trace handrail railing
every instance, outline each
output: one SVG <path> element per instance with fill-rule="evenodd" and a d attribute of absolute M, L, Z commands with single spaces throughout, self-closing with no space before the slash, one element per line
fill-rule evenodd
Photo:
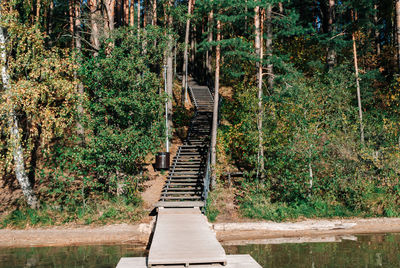
<path fill-rule="evenodd" d="M 210 145 L 208 148 L 207 158 L 205 167 L 205 171 L 203 181 L 203 197 L 205 203 L 207 200 L 209 190 L 210 186 L 211 165 L 210 164 L 211 158 L 211 154 Z"/>
<path fill-rule="evenodd" d="M 168 176 L 168 180 L 167 182 L 165 191 L 162 196 L 162 200 L 165 201 L 166 193 L 166 192 L 169 188 L 170 187 L 171 179 L 172 176 L 175 172 L 175 170 L 177 163 L 178 162 L 181 151 L 181 147 L 179 147 L 178 151 L 175 158 L 171 172 Z"/>

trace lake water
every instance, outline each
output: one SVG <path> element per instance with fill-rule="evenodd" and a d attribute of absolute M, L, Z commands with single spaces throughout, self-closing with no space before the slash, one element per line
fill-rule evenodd
<path fill-rule="evenodd" d="M 356 240 L 344 240 L 340 242 L 326 243 L 277 244 L 253 244 L 238 246 L 223 246 L 228 254 L 250 254 L 263 267 L 377 267 L 400 267 L 400 234 L 375 234 L 373 235 L 361 235 L 355 236 Z M 122 245 L 100 246 L 53 247 L 0 249 L 0 267 L 99 267 L 115 267 L 121 257 L 137 257 L 146 255 L 145 251 L 130 245 Z"/>

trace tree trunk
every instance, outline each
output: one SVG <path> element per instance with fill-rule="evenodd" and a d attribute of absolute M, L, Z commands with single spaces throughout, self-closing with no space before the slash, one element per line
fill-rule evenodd
<path fill-rule="evenodd" d="M 117 0 L 105 0 L 105 6 L 107 14 L 108 22 L 108 28 L 111 33 L 113 31 L 115 27 L 114 28 L 115 22 L 115 1 Z"/>
<path fill-rule="evenodd" d="M 99 29 L 98 22 L 100 18 L 99 10 L 98 9 L 97 0 L 89 0 L 88 2 L 90 13 L 91 33 L 91 40 L 92 46 L 95 50 L 94 55 L 95 57 L 98 56 L 98 52 L 100 49 L 99 33 Z"/>
<path fill-rule="evenodd" d="M 360 91 L 359 74 L 357 52 L 356 43 L 355 32 L 352 33 L 353 50 L 354 64 L 356 80 L 357 97 L 359 114 L 360 132 L 360 134 L 361 144 L 364 145 L 364 135 L 363 116 L 362 110 L 361 95 Z M 357 16 L 356 13 L 355 16 Z"/>
<path fill-rule="evenodd" d="M 182 89 L 181 102 L 182 106 L 184 106 L 187 99 L 187 95 L 188 65 L 188 47 L 189 43 L 190 23 L 190 18 L 192 7 L 193 0 L 189 0 L 188 3 L 188 17 L 186 21 L 185 39 L 184 48 L 184 52 L 183 59 L 184 57 L 183 63 L 182 74 Z"/>
<path fill-rule="evenodd" d="M 53 43 L 51 36 L 53 32 L 53 26 L 52 22 L 54 10 L 54 4 L 53 0 L 50 0 L 49 5 L 48 12 L 47 29 L 47 34 L 50 38 L 49 39 L 49 46 L 51 47 Z"/>
<path fill-rule="evenodd" d="M 39 0 L 35 0 L 37 1 L 36 4 L 36 23 L 39 23 L 40 17 L 41 1 Z"/>
<path fill-rule="evenodd" d="M 327 15 L 328 15 L 328 21 L 327 19 L 328 25 L 327 24 L 328 33 L 332 34 L 333 30 L 333 26 L 335 15 L 334 9 L 335 7 L 335 0 L 329 0 L 328 3 L 329 3 Z M 335 66 L 336 62 L 336 52 L 333 46 L 331 45 L 329 45 L 327 53 L 327 65 L 329 70 L 330 70 Z"/>
<path fill-rule="evenodd" d="M 400 73 L 400 0 L 397 0 L 396 3 L 395 10 L 396 8 L 396 28 L 397 46 L 397 54 L 399 70 Z"/>
<path fill-rule="evenodd" d="M 137 24 L 138 30 L 140 30 L 141 14 L 141 0 L 138 0 L 137 3 Z M 134 0 L 130 0 L 132 1 Z"/>
<path fill-rule="evenodd" d="M 245 0 L 244 7 L 245 18 L 244 27 L 246 33 L 247 33 L 248 23 L 248 15 L 247 17 L 248 9 L 248 0 Z"/>
<path fill-rule="evenodd" d="M 264 167 L 264 158 L 263 160 L 264 152 L 263 148 L 262 123 L 263 114 L 262 95 L 263 97 L 262 86 L 263 82 L 262 75 L 262 64 L 263 56 L 262 37 L 263 33 L 260 28 L 260 7 L 256 6 L 254 9 L 254 13 L 255 41 L 255 52 L 258 59 L 256 63 L 257 68 L 258 100 L 258 114 L 257 121 L 259 144 L 257 162 L 257 178 L 260 172 L 263 173 Z M 263 19 L 261 19 L 262 23 L 263 25 Z"/>
<path fill-rule="evenodd" d="M 157 0 L 152 0 L 152 25 L 155 26 L 157 25 Z"/>
<path fill-rule="evenodd" d="M 73 49 L 75 44 L 75 43 L 73 39 L 75 32 L 74 34 L 75 23 L 74 25 L 75 8 L 75 0 L 69 0 L 68 5 L 69 3 L 69 30 L 72 37 L 71 46 Z"/>
<path fill-rule="evenodd" d="M 189 61 L 192 66 L 192 68 L 196 66 L 193 65 L 195 64 L 196 48 L 196 33 L 197 31 L 195 23 L 191 32 L 190 43 L 190 61 Z"/>
<path fill-rule="evenodd" d="M 116 25 L 119 26 L 123 25 L 123 5 L 122 1 L 124 0 L 116 0 L 116 13 L 115 18 L 116 16 L 115 22 L 116 20 Z"/>
<path fill-rule="evenodd" d="M 279 10 L 280 14 L 283 14 L 283 4 L 281 1 L 279 4 L 278 2 Z"/>
<path fill-rule="evenodd" d="M 271 93 L 273 92 L 274 82 L 274 71 L 272 61 L 272 51 L 273 53 L 272 46 L 272 40 L 273 36 L 272 31 L 272 5 L 268 5 L 267 7 L 266 14 L 266 43 L 266 51 L 268 59 L 267 68 L 268 86 Z"/>
<path fill-rule="evenodd" d="M 123 25 L 129 25 L 129 10 L 130 12 L 129 5 L 129 0 L 123 0 L 123 9 L 124 13 L 123 20 Z"/>
<path fill-rule="evenodd" d="M 8 96 L 7 102 L 10 103 L 9 109 L 7 117 L 8 124 L 10 137 L 10 147 L 12 151 L 14 163 L 14 172 L 29 206 L 34 209 L 39 206 L 37 198 L 33 190 L 28 177 L 26 173 L 23 152 L 18 124 L 18 120 L 16 115 L 12 101 L 9 95 Z M 2 27 L 0 27 L 0 45 L 1 61 L 2 65 L 1 68 L 2 84 L 5 91 L 7 92 L 11 91 L 10 84 L 10 78 L 8 72 L 7 64 L 6 45 L 6 39 L 4 31 Z M 1 12 L 0 14 L 0 20 L 2 19 Z"/>
<path fill-rule="evenodd" d="M 211 179 L 211 183 L 210 187 L 212 190 L 215 189 L 216 183 L 216 154 L 217 132 L 218 125 L 219 91 L 220 68 L 221 48 L 220 44 L 221 38 L 221 23 L 218 19 L 217 24 L 217 36 L 216 57 L 215 77 L 214 90 L 214 97 L 213 114 L 211 142 Z"/>
<path fill-rule="evenodd" d="M 374 6 L 374 12 L 375 10 L 374 16 L 374 20 L 375 28 L 374 33 L 375 31 L 375 36 L 376 54 L 379 56 L 381 52 L 380 40 L 379 35 L 379 30 L 377 28 L 379 24 L 378 19 L 378 6 L 376 3 Z"/>
<path fill-rule="evenodd" d="M 168 40 L 167 57 L 166 61 L 167 69 L 167 92 L 169 97 L 168 102 L 168 122 L 170 131 L 172 131 L 173 124 L 172 121 L 172 109 L 173 87 L 173 46 L 174 42 L 173 38 L 171 34 L 168 34 Z M 172 20 L 172 15 L 168 15 L 168 26 L 171 30 L 173 21 Z M 169 0 L 168 4 L 171 8 L 173 1 L 174 0 Z"/>
<path fill-rule="evenodd" d="M 77 112 L 78 116 L 76 124 L 77 129 L 77 133 L 81 140 L 81 146 L 85 145 L 85 131 L 83 125 L 81 124 L 83 116 L 83 112 L 84 112 L 82 103 L 81 99 L 84 94 L 84 90 L 83 83 L 79 80 L 76 69 L 74 72 L 74 79 L 79 82 L 76 87 L 77 93 L 79 97 L 79 101 L 77 103 Z M 81 0 L 76 1 L 75 12 L 75 44 L 78 55 L 78 64 L 82 63 L 81 62 L 82 49 L 81 36 Z"/>
<path fill-rule="evenodd" d="M 129 24 L 132 28 L 134 25 L 134 0 L 131 0 L 130 3 L 130 19 Z"/>
<path fill-rule="evenodd" d="M 208 17 L 208 35 L 207 39 L 208 43 L 211 43 L 213 39 L 212 23 L 213 21 L 213 10 L 211 10 Z M 206 75 L 211 76 L 212 70 L 212 63 L 211 65 L 212 59 L 212 51 L 211 49 L 207 49 L 206 54 L 206 66 L 208 74 Z"/>
<path fill-rule="evenodd" d="M 147 28 L 146 27 L 148 23 L 149 18 L 148 5 L 148 1 L 150 0 L 144 0 L 143 5 L 143 28 Z"/>

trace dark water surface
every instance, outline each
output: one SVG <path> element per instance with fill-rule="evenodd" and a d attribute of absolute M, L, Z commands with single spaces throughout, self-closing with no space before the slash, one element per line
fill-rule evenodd
<path fill-rule="evenodd" d="M 374 235 L 358 235 L 356 241 L 347 240 L 331 243 L 316 243 L 259 245 L 225 246 L 227 254 L 250 254 L 263 267 L 376 267 L 400 267 L 400 234 L 376 234 Z M 115 267 L 121 257 L 137 257 L 146 255 L 145 251 L 130 245 L 113 245 L 109 246 L 85 246 L 63 247 L 21 248 L 0 249 L 0 267 Z"/>

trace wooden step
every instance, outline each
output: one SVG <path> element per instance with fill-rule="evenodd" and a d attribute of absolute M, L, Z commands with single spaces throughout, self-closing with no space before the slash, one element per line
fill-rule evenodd
<path fill-rule="evenodd" d="M 176 202 L 160 201 L 154 205 L 159 208 L 162 207 L 176 207 L 180 208 L 189 207 L 187 208 L 196 207 L 203 207 L 205 206 L 205 202 L 203 201 L 184 201 Z"/>
<path fill-rule="evenodd" d="M 182 191 L 178 192 L 174 192 L 166 191 L 167 192 L 163 192 L 162 195 L 191 195 L 198 194 L 200 192 L 202 191 L 188 191 L 184 192 Z"/>
<path fill-rule="evenodd" d="M 166 200 L 201 200 L 202 197 L 200 196 L 188 196 L 174 197 L 176 196 L 172 197 L 167 196 L 169 197 L 162 196 L 164 197 L 161 197 L 161 199 Z"/>
<path fill-rule="evenodd" d="M 172 182 L 168 185 L 172 186 L 170 185 L 175 186 L 199 186 L 203 184 L 201 183 L 182 183 L 176 182 Z"/>
<path fill-rule="evenodd" d="M 172 191 L 178 191 L 176 192 L 183 191 L 201 191 L 204 189 L 201 187 L 168 187 L 168 185 L 166 185 L 165 187 L 164 185 L 163 191 L 167 191 L 165 190 Z"/>

